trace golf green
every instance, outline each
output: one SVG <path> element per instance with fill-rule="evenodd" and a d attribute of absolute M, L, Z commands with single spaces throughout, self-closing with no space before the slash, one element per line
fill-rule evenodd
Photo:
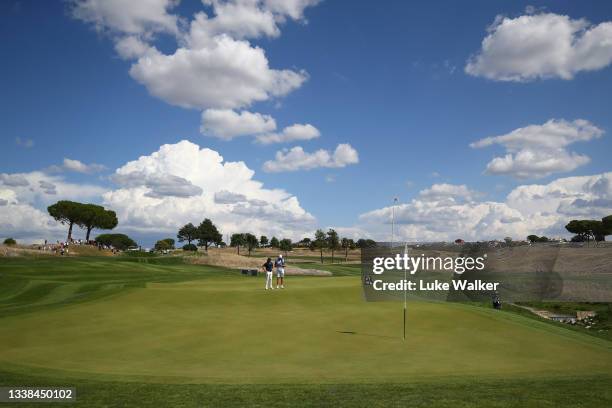
<path fill-rule="evenodd" d="M 155 265 L 130 262 L 69 260 L 60 266 L 54 261 L 32 261 L 32 268 L 22 262 L 4 263 L 0 268 L 4 282 L 13 282 L 12 291 L 0 292 L 1 308 L 14 307 L 23 298 L 35 297 L 27 302 L 41 307 L 0 317 L 0 366 L 15 373 L 40 373 L 48 376 L 162 383 L 383 383 L 404 383 L 430 379 L 471 377 L 490 378 L 521 378 L 609 374 L 612 363 L 612 348 L 609 342 L 513 314 L 468 305 L 445 303 L 410 303 L 408 307 L 408 336 L 402 341 L 402 313 L 400 304 L 391 302 L 367 303 L 362 299 L 358 277 L 288 277 L 286 289 L 265 291 L 263 278 L 244 277 L 226 270 L 188 265 Z M 80 292 L 93 281 L 98 282 L 97 288 L 113 292 L 106 296 L 91 296 L 83 301 L 54 303 L 54 299 Z M 142 279 L 142 285 L 125 284 L 132 279 Z M 91 278 L 87 279 L 86 266 L 91 265 Z"/>

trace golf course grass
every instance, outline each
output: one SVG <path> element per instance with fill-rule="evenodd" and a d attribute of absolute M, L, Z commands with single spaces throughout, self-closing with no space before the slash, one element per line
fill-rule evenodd
<path fill-rule="evenodd" d="M 396 404 L 416 406 L 609 406 L 612 402 L 612 342 L 509 313 L 455 303 L 410 303 L 408 307 L 408 337 L 402 341 L 402 312 L 400 303 L 386 302 L 366 303 L 362 298 L 359 278 L 347 271 L 336 277 L 288 277 L 285 290 L 264 291 L 263 278 L 243 277 L 238 272 L 217 267 L 183 264 L 180 258 L 24 258 L 0 259 L 0 385 L 76 385 L 79 406 L 242 406 L 319 406 L 387 406 Z"/>

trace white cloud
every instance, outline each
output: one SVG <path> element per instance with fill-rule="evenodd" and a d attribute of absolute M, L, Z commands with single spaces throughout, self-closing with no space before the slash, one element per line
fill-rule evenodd
<path fill-rule="evenodd" d="M 64 158 L 63 162 L 62 169 L 75 172 L 87 174 L 92 173 L 98 172 L 104 170 L 106 167 L 103 165 L 94 163 L 86 164 L 78 160 L 66 158 Z"/>
<path fill-rule="evenodd" d="M 28 181 L 23 174 L 10 174 L 2 173 L 0 176 L 0 180 L 5 186 L 14 187 L 24 187 L 29 185 Z"/>
<path fill-rule="evenodd" d="M 208 109 L 202 112 L 202 123 L 200 129 L 202 134 L 219 138 L 225 140 L 230 140 L 235 137 L 240 136 L 257 134 L 272 131 L 276 129 L 276 122 L 271 116 L 258 113 L 253 113 L 246 111 L 236 112 L 232 110 Z"/>
<path fill-rule="evenodd" d="M 283 190 L 264 188 L 262 183 L 253 179 L 254 172 L 242 162 L 226 162 L 217 152 L 186 141 L 173 144 L 162 145 L 158 151 L 127 163 L 115 171 L 114 179 L 128 178 L 129 182 L 120 188 L 106 192 L 103 196 L 104 204 L 117 212 L 122 230 L 148 234 L 171 233 L 187 222 L 199 222 L 205 217 L 211 218 L 224 234 L 239 232 L 284 236 L 294 238 L 312 229 L 316 219 L 301 207 L 297 198 Z M 203 191 L 198 195 L 180 197 L 167 195 L 151 196 L 147 182 L 135 182 L 131 175 L 138 175 L 135 180 L 148 180 L 152 177 L 181 178 Z"/>
<path fill-rule="evenodd" d="M 233 1 L 227 2 L 213 1 L 215 17 L 210 19 L 204 12 L 197 13 L 194 17 L 194 21 L 191 28 L 192 41 L 204 41 L 213 36 L 221 34 L 227 34 L 239 39 L 246 38 L 258 38 L 263 36 L 272 37 L 277 37 L 281 34 L 274 15 L 271 11 L 260 7 L 257 1 Z"/>
<path fill-rule="evenodd" d="M 320 137 L 320 133 L 317 128 L 309 124 L 296 124 L 286 127 L 280 132 L 276 133 L 272 133 L 276 128 L 276 122 L 271 116 L 247 111 L 243 111 L 237 112 L 230 109 L 208 109 L 202 112 L 202 120 L 200 131 L 203 135 L 211 136 L 224 140 L 230 140 L 236 137 L 243 136 L 255 136 L 255 140 L 259 143 L 264 144 L 279 143 L 314 139 Z"/>
<path fill-rule="evenodd" d="M 178 17 L 167 12 L 178 4 L 178 0 L 141 0 L 135 1 L 113 0 L 72 0 L 72 15 L 76 18 L 94 25 L 97 30 L 110 30 L 116 32 L 134 34 L 163 31 L 174 33 L 178 32 Z"/>
<path fill-rule="evenodd" d="M 184 197 L 200 196 L 203 191 L 200 187 L 193 185 L 189 180 L 172 174 L 156 173 L 152 174 L 140 170 L 134 170 L 130 171 L 118 171 L 110 178 L 115 182 L 125 187 L 133 188 L 142 187 L 149 189 L 145 192 L 145 196 L 154 198 L 173 197 Z"/>
<path fill-rule="evenodd" d="M 189 222 L 198 223 L 205 217 L 211 218 L 223 233 L 246 232 L 298 239 L 314 230 L 316 219 L 301 207 L 297 197 L 281 189 L 265 188 L 262 183 L 254 179 L 255 173 L 242 162 L 226 162 L 219 153 L 187 141 L 161 146 L 158 151 L 129 162 L 116 169 L 111 179 L 120 186 L 109 190 L 95 185 L 69 183 L 60 175 L 37 171 L 28 173 L 0 174 L 0 234 L 30 241 L 65 239 L 66 229 L 47 215 L 46 207 L 58 200 L 101 203 L 106 207 L 116 211 L 119 219 L 118 231 L 145 238 L 175 233 L 179 227 Z M 80 229 L 74 232 L 79 237 Z"/>
<path fill-rule="evenodd" d="M 278 15 L 278 18 L 282 19 L 285 15 L 295 20 L 303 20 L 303 13 L 305 8 L 316 5 L 321 1 L 319 0 L 264 0 L 263 3 L 265 7 Z"/>
<path fill-rule="evenodd" d="M 311 153 L 305 152 L 302 147 L 298 146 L 288 149 L 284 149 L 276 153 L 274 160 L 266 161 L 263 167 L 264 171 L 269 172 L 281 172 L 303 170 L 308 170 L 316 168 L 337 168 L 344 167 L 351 164 L 355 164 L 359 162 L 358 154 L 356 150 L 348 144 L 339 144 L 333 153 L 327 150 L 321 149 Z"/>
<path fill-rule="evenodd" d="M 44 180 L 40 180 L 39 182 L 39 186 L 44 193 L 48 195 L 56 195 L 57 193 L 57 189 L 56 185 L 50 182 Z"/>
<path fill-rule="evenodd" d="M 271 69 L 263 49 L 251 46 L 247 41 L 239 41 L 226 36 L 217 36 L 212 39 L 207 47 L 198 49 L 180 48 L 172 55 L 154 54 L 140 58 L 130 69 L 130 75 L 139 82 L 146 86 L 151 94 L 169 103 L 183 107 L 204 109 L 213 108 L 231 109 L 248 106 L 255 102 L 267 100 L 276 96 L 283 96 L 300 86 L 307 78 L 305 72 Z"/>
<path fill-rule="evenodd" d="M 129 71 L 131 77 L 145 86 L 151 95 L 178 106 L 203 110 L 202 133 L 228 140 L 243 134 L 272 133 L 277 127 L 270 116 L 244 111 L 237 113 L 230 110 L 243 109 L 256 103 L 284 96 L 301 86 L 308 77 L 304 70 L 271 68 L 263 49 L 250 43 L 249 38 L 280 36 L 280 25 L 288 19 L 303 21 L 304 9 L 319 2 L 314 0 L 233 0 L 229 1 L 203 0 L 210 10 L 197 12 L 188 24 L 179 24 L 183 21 L 177 16 L 169 13 L 178 2 L 171 0 L 150 0 L 139 2 L 81 0 L 73 2 L 72 13 L 77 18 L 93 24 L 100 30 L 112 31 L 117 53 L 123 58 L 135 60 Z M 173 52 L 163 53 L 154 46 L 155 33 L 163 31 L 175 34 L 178 46 Z M 226 117 L 219 119 L 220 112 Z"/>
<path fill-rule="evenodd" d="M 259 135 L 256 137 L 256 141 L 262 144 L 281 143 L 310 140 L 320 137 L 320 133 L 317 128 L 309 124 L 295 124 L 284 128 L 282 132 L 278 133 L 271 133 Z"/>
<path fill-rule="evenodd" d="M 26 173 L 0 174 L 0 201 L 4 204 L 0 213 L 0 233 L 4 238 L 9 236 L 26 241 L 36 241 L 65 239 L 66 228 L 56 222 L 47 214 L 46 207 L 56 201 L 62 199 L 86 202 L 94 202 L 98 200 L 105 189 L 96 185 L 67 183 L 61 176 L 47 174 L 39 171 Z"/>
<path fill-rule="evenodd" d="M 396 233 L 399 240 L 416 241 L 449 241 L 459 238 L 470 240 L 499 239 L 508 236 L 518 239 L 523 239 L 530 234 L 554 236 L 569 236 L 564 227 L 568 221 L 575 218 L 598 219 L 612 212 L 612 172 L 598 175 L 562 178 L 545 185 L 536 184 L 519 186 L 509 194 L 504 202 L 486 201 L 478 201 L 466 186 L 438 185 L 422 191 L 416 198 L 407 203 L 398 204 L 395 211 Z M 354 228 L 367 232 L 376 239 L 389 240 L 392 207 L 385 207 L 360 215 L 360 224 Z M 451 196 L 431 193 L 433 191 L 451 192 Z"/>
<path fill-rule="evenodd" d="M 602 69 L 612 63 L 612 22 L 604 22 L 594 26 L 584 19 L 572 19 L 568 16 L 549 13 L 524 15 L 516 18 L 498 16 L 488 30 L 488 34 L 483 40 L 480 52 L 468 60 L 465 70 L 468 74 L 501 81 L 525 81 L 552 78 L 572 79 L 577 72 Z"/>
<path fill-rule="evenodd" d="M 214 193 L 214 199 L 215 203 L 222 204 L 235 204 L 248 201 L 246 195 L 242 194 L 234 193 L 224 190 Z"/>
<path fill-rule="evenodd" d="M 433 184 L 430 188 L 423 190 L 418 194 L 420 198 L 428 200 L 443 200 L 472 201 L 481 195 L 480 194 L 470 189 L 465 185 L 456 185 L 445 183 L 441 183 L 439 184 Z"/>
<path fill-rule="evenodd" d="M 139 37 L 130 35 L 118 39 L 115 44 L 115 49 L 121 58 L 128 60 L 133 59 L 137 59 L 145 56 L 158 55 L 159 51 L 144 41 Z"/>
<path fill-rule="evenodd" d="M 487 137 L 470 144 L 474 148 L 480 148 L 498 144 L 506 149 L 507 154 L 501 157 L 496 157 L 487 164 L 486 173 L 498 175 L 509 175 L 519 179 L 530 178 L 539 178 L 560 172 L 569 172 L 585 164 L 590 160 L 587 156 L 568 151 L 565 147 L 576 142 L 587 141 L 601 137 L 604 132 L 588 121 L 580 119 L 570 122 L 563 120 L 552 119 L 541 125 L 531 125 L 516 129 L 506 135 Z"/>

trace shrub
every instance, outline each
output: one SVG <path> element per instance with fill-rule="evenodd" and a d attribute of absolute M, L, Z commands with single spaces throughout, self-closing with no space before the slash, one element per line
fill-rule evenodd
<path fill-rule="evenodd" d="M 124 234 L 101 234 L 96 237 L 95 241 L 102 245 L 109 245 L 121 250 L 124 250 L 128 248 L 137 246 L 137 243 L 126 235 Z"/>
<path fill-rule="evenodd" d="M 193 244 L 187 244 L 182 247 L 182 249 L 185 251 L 197 251 L 197 246 Z"/>
<path fill-rule="evenodd" d="M 6 238 L 4 241 L 4 245 L 16 245 L 16 243 L 17 243 L 15 239 L 11 238 Z"/>
<path fill-rule="evenodd" d="M 155 250 L 161 251 L 175 249 L 174 245 L 175 243 L 174 239 L 170 238 L 165 238 L 167 239 L 163 239 L 156 242 L 155 247 L 154 245 Z"/>

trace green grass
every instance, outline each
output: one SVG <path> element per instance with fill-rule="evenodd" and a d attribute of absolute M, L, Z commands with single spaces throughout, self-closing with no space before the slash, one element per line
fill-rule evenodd
<path fill-rule="evenodd" d="M 575 315 L 576 310 L 592 310 L 597 312 L 597 316 L 593 325 L 588 329 L 580 324 L 572 325 L 543 318 L 523 308 L 509 304 L 503 305 L 503 310 L 521 315 L 527 318 L 544 322 L 548 324 L 600 338 L 610 341 L 612 341 L 612 317 L 610 313 L 610 303 L 579 303 L 569 302 L 565 303 L 555 302 L 521 302 L 521 305 L 529 306 L 537 309 L 553 311 L 562 314 Z"/>
<path fill-rule="evenodd" d="M 425 382 L 362 384 L 224 384 L 220 385 L 202 384 L 158 384 L 131 382 L 109 382 L 78 379 L 68 382 L 44 377 L 24 376 L 0 371 L 0 384 L 40 386 L 72 386 L 77 388 L 77 403 L 64 406 L 104 407 L 273 407 L 323 406 L 328 407 L 354 407 L 469 408 L 473 407 L 502 408 L 512 407 L 523 408 L 591 407 L 598 408 L 610 406 L 612 399 L 609 376 L 572 376 L 534 380 L 510 379 L 475 379 L 471 378 Z M 19 403 L 17 407 L 41 407 L 40 403 Z"/>
<path fill-rule="evenodd" d="M 172 258 L 109 258 L 0 259 L 0 384 L 77 385 L 80 406 L 390 406 L 578 406 L 610 406 L 612 343 L 526 317 L 463 304 L 412 302 L 408 304 L 408 340 L 401 340 L 401 304 L 392 302 L 363 302 L 359 279 L 355 276 L 323 277 L 288 277 L 286 290 L 263 291 L 263 278 L 244 277 L 223 268 L 176 263 Z M 357 274 L 358 266 L 328 265 L 339 273 Z"/>

